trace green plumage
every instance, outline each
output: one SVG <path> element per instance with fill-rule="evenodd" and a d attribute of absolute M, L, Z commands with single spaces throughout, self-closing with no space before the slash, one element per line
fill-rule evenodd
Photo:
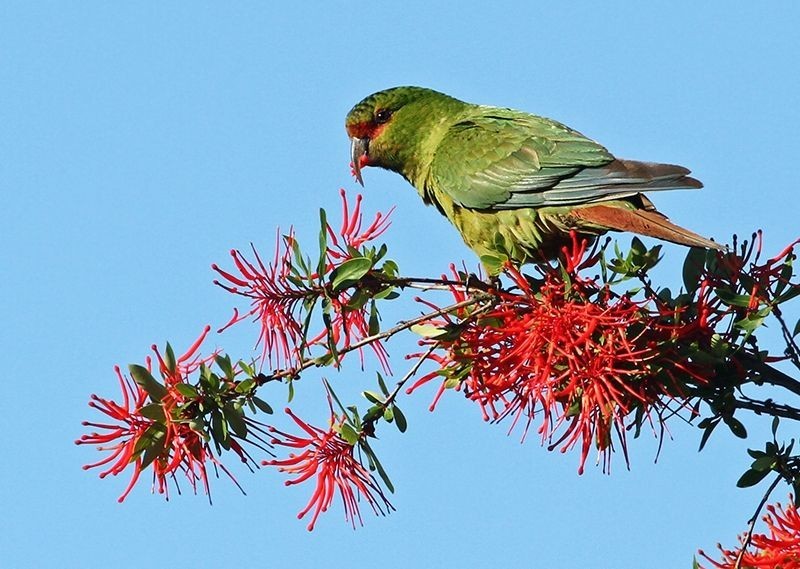
<path fill-rule="evenodd" d="M 617 160 L 603 146 L 556 121 L 510 109 L 469 104 L 432 90 L 415 87 L 400 87 L 372 94 L 350 110 L 345 123 L 353 144 L 353 163 L 360 181 L 361 165 L 380 166 L 400 173 L 418 190 L 425 203 L 435 205 L 457 228 L 467 244 L 480 256 L 507 257 L 521 263 L 553 257 L 573 229 L 590 236 L 613 230 L 629 230 L 693 246 L 718 247 L 714 243 L 668 222 L 640 192 L 667 189 L 697 188 L 703 185 L 688 176 L 689 171 L 678 166 Z"/>

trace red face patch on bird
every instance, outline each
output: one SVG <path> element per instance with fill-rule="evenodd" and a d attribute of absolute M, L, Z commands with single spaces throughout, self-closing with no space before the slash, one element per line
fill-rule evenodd
<path fill-rule="evenodd" d="M 364 121 L 356 123 L 347 126 L 347 132 L 350 138 L 354 138 L 367 139 L 371 140 L 378 136 L 382 132 L 385 127 L 385 124 L 379 124 L 374 121 Z"/>

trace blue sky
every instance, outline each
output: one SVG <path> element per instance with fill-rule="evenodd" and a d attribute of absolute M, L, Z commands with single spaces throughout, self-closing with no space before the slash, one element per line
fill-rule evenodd
<path fill-rule="evenodd" d="M 758 7 L 718 1 L 633 3 L 453 2 L 331 2 L 321 3 L 135 3 L 4 2 L 0 8 L 0 261 L 0 303 L 6 391 L 0 402 L 4 467 L 0 472 L 0 551 L 7 567 L 135 567 L 151 561 L 170 567 L 361 564 L 389 567 L 689 567 L 695 548 L 734 542 L 760 497 L 759 490 L 739 491 L 734 484 L 748 463 L 744 443 L 720 431 L 698 455 L 698 432 L 676 423 L 657 464 L 652 436 L 631 442 L 632 471 L 617 460 L 611 477 L 592 467 L 578 477 L 576 454 L 551 453 L 481 421 L 479 411 L 457 396 L 445 398 L 434 415 L 426 411 L 431 391 L 420 391 L 403 405 L 411 427 L 403 437 L 387 429 L 377 448 L 395 483 L 397 512 L 353 532 L 337 505 L 310 534 L 295 518 L 311 489 L 285 487 L 276 473 L 233 468 L 249 495 L 243 496 L 223 478 L 215 482 L 213 508 L 203 496 L 152 497 L 146 479 L 121 506 L 116 501 L 127 478 L 101 480 L 79 467 L 96 456 L 73 442 L 90 413 L 88 394 L 116 395 L 113 365 L 142 361 L 152 343 L 187 346 L 206 323 L 221 325 L 230 315 L 231 299 L 212 284 L 211 262 L 227 263 L 227 250 L 253 242 L 269 252 L 278 224 L 313 239 L 319 206 L 338 212 L 338 188 L 357 189 L 349 174 L 344 115 L 363 95 L 404 83 L 432 87 L 469 101 L 513 107 L 555 118 L 598 140 L 619 157 L 685 164 L 707 187 L 699 192 L 655 196 L 657 206 L 683 225 L 719 239 L 764 228 L 767 251 L 776 251 L 798 235 L 795 165 L 800 150 L 797 70 L 799 5 L 788 1 Z M 398 206 L 386 242 L 404 274 L 437 275 L 452 261 L 476 262 L 457 235 L 398 175 L 366 170 L 365 206 L 372 211 Z M 303 416 L 321 423 L 326 415 L 317 381 L 309 376 L 294 406 Z M 239 332 L 209 340 L 236 355 L 249 355 L 253 336 Z M 683 250 L 668 246 L 663 281 L 679 287 Z M 332 379 L 345 394 L 372 380 L 355 367 Z M 402 372 L 406 339 L 393 350 L 396 370 Z M 752 447 L 763 429 L 752 423 Z"/>

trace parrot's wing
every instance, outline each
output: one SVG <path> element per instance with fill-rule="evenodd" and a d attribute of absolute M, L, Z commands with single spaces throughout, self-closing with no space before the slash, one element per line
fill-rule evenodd
<path fill-rule="evenodd" d="M 460 206 L 477 209 L 510 209 L 526 207 L 567 206 L 632 196 L 642 191 L 702 186 L 695 179 L 685 177 L 689 170 L 676 166 L 616 160 L 604 147 L 573 130 L 552 120 L 505 109 L 478 107 L 481 112 L 465 118 L 450 128 L 438 146 L 431 164 L 429 183 L 433 189 L 444 192 Z"/>

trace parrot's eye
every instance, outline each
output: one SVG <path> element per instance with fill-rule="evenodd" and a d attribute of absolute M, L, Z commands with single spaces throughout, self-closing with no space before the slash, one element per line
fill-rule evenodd
<path fill-rule="evenodd" d="M 379 124 L 383 124 L 389 121 L 392 115 L 391 110 L 387 109 L 380 109 L 375 111 L 375 122 Z"/>

